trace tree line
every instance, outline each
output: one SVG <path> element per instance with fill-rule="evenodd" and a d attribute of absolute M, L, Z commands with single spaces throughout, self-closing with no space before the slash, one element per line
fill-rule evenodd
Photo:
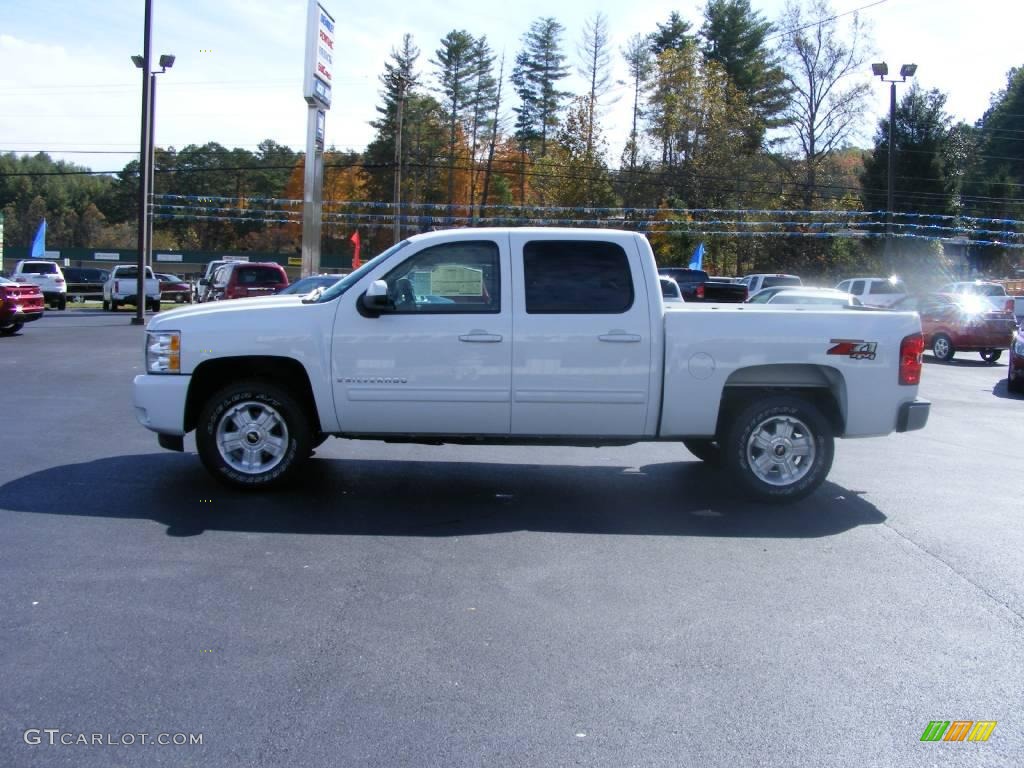
<path fill-rule="evenodd" d="M 458 206 L 468 220 L 478 220 L 494 207 L 658 209 L 657 221 L 688 223 L 694 209 L 877 211 L 886 208 L 889 116 L 879 122 L 870 150 L 856 148 L 868 99 L 881 96 L 864 77 L 872 49 L 866 26 L 856 14 L 838 16 L 826 0 L 789 0 L 778 20 L 768 20 L 746 0 L 708 0 L 698 29 L 674 12 L 647 33 L 617 41 L 603 13 L 593 13 L 573 40 L 554 16 L 533 19 L 513 57 L 498 56 L 485 36 L 454 28 L 425 56 L 412 35 L 405 33 L 384 64 L 373 138 L 362 153 L 325 153 L 325 200 L 390 202 L 395 196 L 396 164 L 401 171 L 399 198 L 412 205 Z M 898 103 L 895 123 L 897 212 L 1021 220 L 1024 183 L 1024 70 L 1014 69 L 986 112 L 973 125 L 954 121 L 945 109 L 946 94 L 909 84 Z M 298 224 L 275 222 L 273 203 L 251 204 L 249 199 L 301 199 L 303 155 L 267 139 L 254 151 L 211 144 L 157 150 L 155 193 L 188 196 L 191 205 L 160 208 L 155 247 L 295 251 L 301 238 Z M 89 175 L 69 164 L 11 154 L 0 156 L 0 197 L 9 245 L 27 242 L 43 214 L 50 218 L 50 243 L 91 247 L 134 245 L 138 163 L 130 162 L 116 177 Z M 823 274 L 882 266 L 876 241 L 712 237 L 707 252 L 716 270 L 777 269 Z M 651 234 L 660 261 L 686 261 L 701 233 Z M 630 130 L 623 146 L 611 146 L 603 124 L 612 105 L 624 99 L 630 107 Z M 344 250 L 352 228 L 340 218 L 326 217 L 325 249 Z M 362 232 L 372 251 L 391 242 L 389 223 Z M 927 260 L 940 251 L 933 242 L 899 247 Z M 564 85 L 574 69 L 585 87 L 575 94 Z M 1013 256 L 997 248 L 985 254 L 1004 261 Z M 220 201 L 196 215 L 205 198 Z"/>

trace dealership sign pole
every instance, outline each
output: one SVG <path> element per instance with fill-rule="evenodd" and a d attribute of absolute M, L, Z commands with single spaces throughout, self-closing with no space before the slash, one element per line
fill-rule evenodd
<path fill-rule="evenodd" d="M 302 276 L 319 273 L 320 267 L 323 179 L 323 155 L 326 111 L 330 108 L 334 63 L 335 21 L 317 0 L 309 0 L 303 93 L 307 106 L 307 135 L 304 174 L 302 246 Z"/>

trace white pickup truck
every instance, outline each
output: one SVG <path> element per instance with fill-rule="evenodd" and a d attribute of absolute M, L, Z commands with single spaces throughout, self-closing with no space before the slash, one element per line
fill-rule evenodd
<path fill-rule="evenodd" d="M 195 429 L 199 458 L 215 477 L 238 487 L 262 487 L 286 482 L 326 436 L 420 443 L 618 445 L 644 441 L 680 441 L 702 460 L 722 462 L 746 492 L 762 500 L 789 500 L 811 493 L 825 479 L 833 460 L 833 437 L 868 437 L 923 428 L 931 404 L 917 398 L 923 343 L 918 315 L 848 307 L 779 308 L 739 304 L 663 305 L 654 253 L 643 235 L 610 229 L 458 229 L 418 235 L 399 243 L 321 293 L 212 303 L 165 313 L 149 322 L 145 345 L 146 374 L 134 378 L 134 403 L 139 423 L 158 433 L 161 447 L 183 451 L 183 435 Z"/>
<path fill-rule="evenodd" d="M 116 311 L 123 303 L 137 306 L 138 280 L 138 266 L 120 265 L 112 269 L 108 278 L 103 287 L 103 310 Z M 147 266 L 144 273 L 144 292 L 146 308 L 157 313 L 160 309 L 161 290 L 159 281 L 155 276 L 151 268 Z"/>

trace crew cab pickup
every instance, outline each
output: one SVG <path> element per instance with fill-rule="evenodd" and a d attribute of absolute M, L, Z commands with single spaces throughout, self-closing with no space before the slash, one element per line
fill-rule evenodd
<path fill-rule="evenodd" d="M 718 279 L 711 277 L 703 270 L 675 267 L 663 267 L 658 270 L 661 275 L 670 277 L 676 281 L 680 287 L 683 301 L 690 302 L 743 303 L 748 297 L 748 291 L 746 285 L 739 283 L 735 283 L 727 279 Z"/>
<path fill-rule="evenodd" d="M 103 286 L 103 310 L 117 311 L 121 304 L 129 304 L 138 307 L 138 267 L 129 265 L 121 265 L 113 268 Z M 147 266 L 144 273 L 144 298 L 147 309 L 157 313 L 160 309 L 161 290 L 159 281 L 155 276 L 151 268 Z"/>
<path fill-rule="evenodd" d="M 145 334 L 145 373 L 134 379 L 134 403 L 139 423 L 158 433 L 161 447 L 182 451 L 184 435 L 194 430 L 199 458 L 212 475 L 234 486 L 256 488 L 287 482 L 327 436 L 432 444 L 620 445 L 643 441 L 680 441 L 703 460 L 722 462 L 746 492 L 761 500 L 788 500 L 812 493 L 830 472 L 835 437 L 868 437 L 923 428 L 931 405 L 917 397 L 924 343 L 917 313 L 883 312 L 850 307 L 776 308 L 755 305 L 663 304 L 655 256 L 642 234 L 613 230 L 480 228 L 425 233 L 400 242 L 322 292 L 205 304 L 166 312 L 151 320 Z"/>

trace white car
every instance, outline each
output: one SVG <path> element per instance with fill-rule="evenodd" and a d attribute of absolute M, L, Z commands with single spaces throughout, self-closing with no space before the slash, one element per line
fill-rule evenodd
<path fill-rule="evenodd" d="M 52 307 L 62 311 L 66 308 L 67 286 L 64 275 L 60 267 L 56 262 L 36 259 L 28 259 L 17 262 L 11 278 L 16 283 L 32 283 L 38 286 L 42 292 L 46 303 Z"/>
<path fill-rule="evenodd" d="M 875 277 L 852 278 L 841 282 L 835 286 L 835 289 L 851 294 L 860 300 L 864 306 L 889 307 L 905 298 L 907 294 L 906 286 L 900 278 L 894 276 L 889 278 Z"/>
<path fill-rule="evenodd" d="M 778 305 L 833 306 L 862 306 L 860 300 L 850 294 L 835 289 L 819 288 L 795 288 L 779 287 L 764 289 L 748 299 L 748 303 L 761 304 L 772 306 Z"/>
<path fill-rule="evenodd" d="M 659 278 L 663 302 L 666 304 L 681 304 L 685 303 L 679 285 L 675 280 L 662 274 Z"/>
<path fill-rule="evenodd" d="M 229 301 L 167 311 L 150 321 L 144 345 L 146 373 L 134 379 L 134 411 L 141 424 L 158 434 L 161 447 L 182 451 L 184 434 L 195 430 L 199 457 L 212 476 L 235 487 L 260 488 L 288 482 L 326 436 L 418 443 L 602 445 L 678 440 L 700 458 L 721 461 L 739 489 L 763 501 L 795 500 L 812 492 L 825 480 L 834 456 L 834 437 L 867 437 L 924 428 L 931 404 L 917 399 L 924 341 L 917 313 L 836 311 L 833 307 L 772 308 L 746 304 L 692 304 L 665 308 L 652 247 L 642 234 L 618 230 L 551 228 L 478 228 L 423 233 L 394 245 L 320 294 Z"/>
<path fill-rule="evenodd" d="M 781 273 L 771 274 L 764 274 L 761 273 L 748 275 L 738 281 L 747 285 L 748 291 L 748 296 L 752 296 L 762 290 L 767 288 L 776 287 L 798 287 L 802 286 L 802 280 L 799 276 Z"/>

